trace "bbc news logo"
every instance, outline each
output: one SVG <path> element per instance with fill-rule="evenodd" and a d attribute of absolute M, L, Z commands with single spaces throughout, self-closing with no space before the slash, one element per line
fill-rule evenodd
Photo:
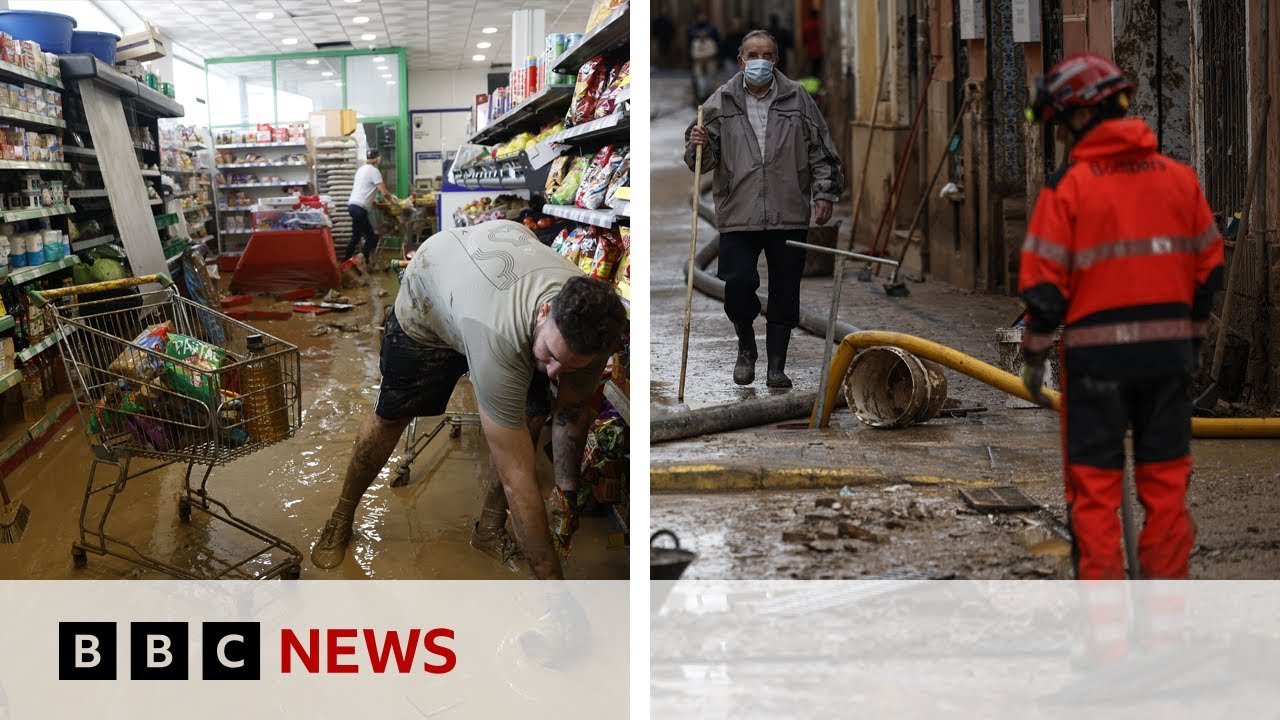
<path fill-rule="evenodd" d="M 423 672 L 434 675 L 449 673 L 457 666 L 456 653 L 443 641 L 455 639 L 450 628 L 412 629 L 407 632 L 349 628 L 310 629 L 303 631 L 284 628 L 279 633 L 280 674 L 358 674 L 366 668 L 373 674 Z M 262 643 L 260 622 L 206 622 L 199 624 L 202 642 L 200 678 L 206 680 L 261 680 L 262 667 Z M 190 680 L 188 622 L 129 622 L 128 627 L 129 678 L 133 680 Z M 117 622 L 60 622 L 58 644 L 59 680 L 114 680 L 119 679 Z M 365 663 L 359 662 L 363 649 Z"/>

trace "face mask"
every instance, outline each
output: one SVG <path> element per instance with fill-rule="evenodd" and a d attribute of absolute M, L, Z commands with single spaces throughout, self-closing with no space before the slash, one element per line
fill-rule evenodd
<path fill-rule="evenodd" d="M 747 80 L 755 85 L 766 85 L 772 80 L 774 72 L 774 64 L 768 60 L 760 59 L 752 59 L 745 62 L 744 72 Z"/>

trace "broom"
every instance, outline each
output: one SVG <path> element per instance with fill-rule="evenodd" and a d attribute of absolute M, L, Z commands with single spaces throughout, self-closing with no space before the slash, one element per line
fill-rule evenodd
<path fill-rule="evenodd" d="M 30 509 L 19 502 L 12 501 L 2 479 L 0 479 L 0 495 L 4 503 L 3 510 L 0 514 L 0 544 L 15 544 L 20 542 L 28 524 L 30 516 Z"/>

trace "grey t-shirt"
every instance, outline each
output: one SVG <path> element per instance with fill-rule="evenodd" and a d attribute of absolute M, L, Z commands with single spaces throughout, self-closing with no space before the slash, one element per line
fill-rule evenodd
<path fill-rule="evenodd" d="M 480 408 L 501 425 L 511 428 L 524 427 L 526 394 L 535 371 L 532 350 L 538 308 L 552 299 L 569 279 L 583 272 L 560 255 L 541 244 L 530 230 L 515 222 L 500 220 L 474 226 L 441 231 L 423 242 L 405 272 L 395 303 L 396 318 L 407 335 L 426 346 L 451 348 L 467 357 L 471 380 Z M 560 375 L 559 383 L 585 395 L 593 390 L 608 359 L 607 353 L 597 358 L 589 367 Z"/>

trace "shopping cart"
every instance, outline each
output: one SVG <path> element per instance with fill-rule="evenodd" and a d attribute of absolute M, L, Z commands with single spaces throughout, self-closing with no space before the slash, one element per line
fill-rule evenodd
<path fill-rule="evenodd" d="M 75 567 L 84 567 L 88 553 L 113 556 L 178 578 L 299 578 L 302 555 L 293 545 L 242 519 L 208 493 L 207 484 L 214 467 L 248 455 L 294 435 L 301 423 L 299 348 L 180 296 L 171 280 L 163 275 L 152 275 L 31 293 L 36 305 L 52 311 L 79 414 L 94 457 L 79 518 L 79 539 L 71 544 Z M 211 532 L 186 569 L 149 555 L 131 541 L 108 533 L 107 524 L 129 481 L 173 464 L 186 464 L 183 490 L 178 501 L 179 520 L 189 524 L 194 509 L 239 531 L 215 537 Z M 222 364 L 198 355 L 166 354 L 165 348 L 142 337 L 163 331 L 172 352 L 176 335 L 201 340 L 219 349 L 207 348 Z M 263 344 L 251 353 L 249 338 L 259 336 Z M 99 469 L 108 468 L 106 482 L 97 483 Z M 143 468 L 142 458 L 159 462 Z M 177 338 L 184 347 L 197 344 Z"/>

